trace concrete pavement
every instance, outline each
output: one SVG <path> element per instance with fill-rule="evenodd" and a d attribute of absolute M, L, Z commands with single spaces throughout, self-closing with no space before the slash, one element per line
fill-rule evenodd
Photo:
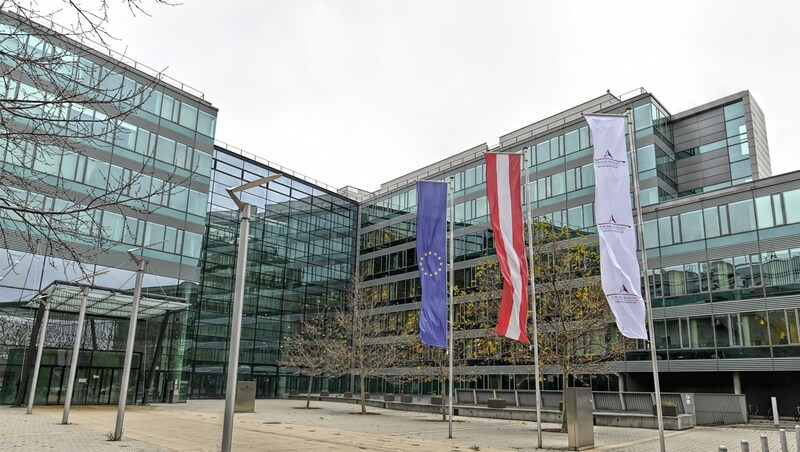
<path fill-rule="evenodd" d="M 255 413 L 236 414 L 233 440 L 235 451 L 345 451 L 362 450 L 385 451 L 536 451 L 536 424 L 530 422 L 456 417 L 453 426 L 453 439 L 447 439 L 448 425 L 438 415 L 368 408 L 369 415 L 359 415 L 359 405 L 333 402 L 312 402 L 312 409 L 304 409 L 304 400 L 257 400 Z M 60 425 L 62 407 L 35 407 L 33 415 L 27 416 L 24 408 L 0 407 L 0 450 L 34 450 L 85 451 L 121 449 L 128 451 L 218 451 L 220 445 L 224 400 L 192 400 L 185 404 L 129 407 L 125 419 L 124 439 L 119 442 L 106 441 L 107 433 L 114 430 L 116 407 L 73 407 L 70 417 L 71 425 Z M 699 427 L 690 430 L 666 433 L 667 451 L 716 451 L 722 443 L 731 451 L 738 451 L 740 439 L 748 440 L 753 451 L 760 450 L 760 434 L 768 435 L 771 450 L 780 451 L 778 432 L 767 423 L 763 426 Z M 595 427 L 595 450 L 628 452 L 659 451 L 657 431 L 611 427 Z M 544 450 L 565 450 L 568 442 L 565 434 L 545 431 L 543 437 Z M 797 452 L 792 426 L 786 425 L 791 452 Z M 546 430 L 558 428 L 556 424 L 543 424 Z"/>

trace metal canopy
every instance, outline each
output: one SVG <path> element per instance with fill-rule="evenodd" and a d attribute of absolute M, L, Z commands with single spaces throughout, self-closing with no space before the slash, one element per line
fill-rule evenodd
<path fill-rule="evenodd" d="M 69 313 L 79 313 L 81 301 L 84 286 L 88 289 L 87 315 L 111 318 L 130 318 L 133 295 L 133 290 L 114 289 L 90 286 L 72 282 L 55 281 L 23 306 L 31 308 L 37 308 L 41 300 L 47 299 L 51 311 Z M 139 317 L 144 319 L 162 316 L 168 312 L 184 310 L 190 306 L 185 299 L 171 296 L 143 293 L 140 300 Z"/>

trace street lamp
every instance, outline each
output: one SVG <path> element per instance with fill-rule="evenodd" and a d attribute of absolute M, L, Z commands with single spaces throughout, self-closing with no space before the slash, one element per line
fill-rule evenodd
<path fill-rule="evenodd" d="M 239 354 L 245 279 L 251 213 L 252 205 L 241 200 L 236 193 L 268 183 L 282 176 L 281 174 L 261 178 L 234 188 L 227 188 L 227 192 L 239 209 L 240 228 L 239 235 L 239 242 L 237 252 L 236 272 L 231 327 L 231 336 L 229 352 L 225 409 L 224 414 L 223 433 L 221 447 L 221 452 L 230 452 L 231 450 L 236 387 L 238 379 Z"/>

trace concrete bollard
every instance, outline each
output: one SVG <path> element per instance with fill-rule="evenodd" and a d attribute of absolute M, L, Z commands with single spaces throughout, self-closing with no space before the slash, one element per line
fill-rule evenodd
<path fill-rule="evenodd" d="M 741 451 L 744 452 L 749 452 L 749 442 L 746 440 L 742 440 L 741 443 Z"/>
<path fill-rule="evenodd" d="M 766 435 L 761 435 L 760 437 L 762 452 L 769 452 L 769 447 L 768 440 Z"/>
<path fill-rule="evenodd" d="M 777 399 L 776 397 L 771 397 L 771 401 L 773 417 L 773 422 L 775 426 L 779 426 L 780 423 L 778 410 Z"/>
<path fill-rule="evenodd" d="M 780 429 L 779 431 L 779 435 L 781 447 L 781 451 L 784 452 L 788 452 L 788 444 L 785 429 Z"/>
<path fill-rule="evenodd" d="M 796 447 L 800 452 L 800 425 L 796 425 L 795 428 L 795 435 Z"/>

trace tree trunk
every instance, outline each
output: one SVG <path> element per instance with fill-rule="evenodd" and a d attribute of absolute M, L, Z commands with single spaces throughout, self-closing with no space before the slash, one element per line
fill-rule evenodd
<path fill-rule="evenodd" d="M 365 399 L 366 394 L 365 381 L 363 374 L 360 378 L 361 386 L 360 384 L 361 404 L 361 414 L 366 414 Z"/>
<path fill-rule="evenodd" d="M 307 393 L 306 408 L 307 409 L 311 408 L 310 407 L 311 391 L 312 393 L 313 381 L 314 377 L 313 376 L 309 376 L 309 384 Z"/>
<path fill-rule="evenodd" d="M 445 406 L 448 404 L 446 396 L 442 400 L 441 410 L 442 416 L 442 420 L 445 421 L 447 420 L 446 414 L 446 410 Z M 440 393 L 445 394 L 447 394 L 447 392 L 444 388 L 444 380 L 440 380 Z"/>
<path fill-rule="evenodd" d="M 567 433 L 568 431 L 566 411 L 567 406 L 566 403 L 566 390 L 569 384 L 569 373 L 566 371 L 562 372 L 564 382 L 562 392 L 562 410 L 561 433 Z"/>

